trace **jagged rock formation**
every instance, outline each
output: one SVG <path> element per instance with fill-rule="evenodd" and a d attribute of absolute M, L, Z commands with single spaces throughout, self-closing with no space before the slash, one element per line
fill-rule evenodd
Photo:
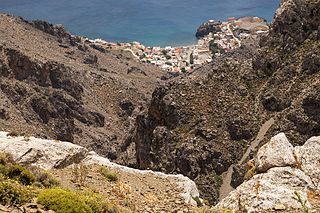
<path fill-rule="evenodd" d="M 220 31 L 221 31 L 220 24 L 221 26 L 221 22 L 219 21 L 210 20 L 206 22 L 200 25 L 201 26 L 197 29 L 196 36 L 198 39 L 207 35 L 209 35 L 209 33 L 213 33 L 214 34 Z"/>
<path fill-rule="evenodd" d="M 139 105 L 149 99 L 151 94 L 162 74 L 162 71 L 153 66 L 143 65 L 120 54 L 113 54 L 106 50 L 102 51 L 91 47 L 90 43 L 79 37 L 71 35 L 60 25 L 53 25 L 43 21 L 26 21 L 21 18 L 0 14 L 0 130 L 14 131 L 19 134 L 34 135 L 44 138 L 51 138 L 69 141 L 86 147 L 114 160 L 118 158 L 119 151 L 124 146 L 123 141 L 135 115 L 134 110 L 139 111 Z M 127 73 L 133 67 L 138 68 L 144 73 Z M 123 106 L 126 100 L 132 103 L 128 110 Z"/>
<path fill-rule="evenodd" d="M 221 201 L 217 206 L 219 208 L 226 208 L 238 211 L 257 212 L 269 212 L 273 210 L 280 210 L 288 212 L 294 210 L 319 209 L 319 192 L 320 173 L 319 168 L 320 157 L 319 153 L 320 145 L 320 137 L 311 137 L 304 145 L 293 147 L 288 141 L 285 134 L 281 133 L 271 139 L 271 141 L 260 148 L 256 158 L 256 166 L 258 174 L 253 176 L 250 180 L 245 182 L 241 185 L 226 198 Z"/>
<path fill-rule="evenodd" d="M 165 86 L 157 88 L 154 92 L 148 109 L 137 117 L 136 126 L 127 141 L 136 147 L 136 158 L 130 162 L 138 168 L 148 168 L 173 173 L 181 173 L 195 180 L 203 197 L 213 203 L 218 201 L 218 189 L 221 184 L 221 174 L 228 170 L 229 166 L 241 159 L 247 147 L 255 138 L 261 125 L 270 118 L 274 118 L 275 122 L 261 143 L 267 143 L 271 136 L 284 131 L 294 146 L 315 135 L 320 135 L 319 102 L 320 89 L 318 59 L 320 47 L 319 36 L 320 1 L 308 0 L 283 1 L 270 27 L 269 35 L 261 38 L 259 46 L 244 46 L 235 52 L 225 54 L 220 58 L 216 58 L 212 63 L 195 70 L 191 73 L 170 82 Z M 243 166 L 239 165 L 235 170 L 233 183 L 234 188 L 243 181 Z M 256 150 L 253 150 L 246 161 L 253 157 Z"/>
<path fill-rule="evenodd" d="M 0 132 L 0 151 L 11 154 L 16 162 L 23 165 L 33 166 L 48 170 L 55 169 L 71 168 L 70 166 L 74 164 L 100 165 L 104 165 L 111 169 L 127 173 L 132 173 L 141 179 L 146 178 L 143 176 L 149 176 L 160 179 L 164 182 L 169 182 L 174 184 L 170 187 L 176 187 L 176 191 L 182 190 L 181 196 L 185 201 L 185 203 L 197 206 L 196 202 L 193 198 L 199 197 L 199 193 L 194 182 L 188 178 L 182 175 L 168 175 L 163 173 L 150 171 L 144 171 L 130 168 L 113 163 L 108 159 L 100 156 L 94 152 L 80 146 L 67 142 L 52 140 L 47 140 L 31 137 L 18 137 L 8 136 L 8 132 Z"/>

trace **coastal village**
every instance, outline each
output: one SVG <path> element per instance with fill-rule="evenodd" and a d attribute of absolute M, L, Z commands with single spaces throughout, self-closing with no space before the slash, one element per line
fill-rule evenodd
<path fill-rule="evenodd" d="M 120 43 L 108 42 L 101 39 L 89 40 L 88 41 L 96 45 L 100 45 L 111 51 L 120 51 L 127 52 L 134 58 L 144 63 L 149 63 L 158 66 L 165 71 L 176 72 L 186 72 L 212 61 L 213 57 L 219 57 L 221 53 L 230 51 L 240 47 L 243 40 L 251 36 L 255 36 L 259 34 L 268 32 L 269 28 L 268 24 L 264 19 L 257 17 L 246 17 L 238 18 L 230 17 L 226 22 L 217 22 L 213 20 L 210 20 L 201 26 L 205 28 L 214 25 L 214 30 L 208 29 L 204 35 L 198 36 L 198 40 L 196 44 L 192 45 L 176 47 L 169 46 L 163 47 L 152 47 L 146 46 L 138 42 L 124 43 Z"/>

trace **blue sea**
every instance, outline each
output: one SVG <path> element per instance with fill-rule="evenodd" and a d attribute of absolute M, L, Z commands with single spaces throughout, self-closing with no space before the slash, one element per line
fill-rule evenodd
<path fill-rule="evenodd" d="M 170 45 L 175 46 L 195 43 L 195 33 L 198 26 L 209 19 L 224 20 L 229 17 L 254 16 L 259 16 L 271 22 L 276 9 L 279 5 L 280 0 L 0 0 L 0 11 L 23 17 L 27 19 L 39 19 L 46 20 L 52 23 L 63 24 L 73 34 L 82 35 L 91 38 L 100 38 L 111 41 L 119 41 L 123 42 L 134 41 L 139 41 L 147 45 L 154 46 L 161 46 Z"/>

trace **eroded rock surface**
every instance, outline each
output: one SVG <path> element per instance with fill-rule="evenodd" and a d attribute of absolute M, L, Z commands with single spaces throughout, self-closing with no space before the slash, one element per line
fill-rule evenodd
<path fill-rule="evenodd" d="M 269 212 L 282 206 L 284 211 L 311 209 L 319 208 L 319 201 L 314 199 L 320 192 L 319 184 L 320 178 L 320 165 L 319 167 L 320 158 L 319 151 L 320 137 L 313 137 L 307 141 L 304 145 L 293 148 L 286 138 L 284 134 L 280 133 L 271 139 L 270 142 L 261 147 L 256 158 L 256 164 L 257 172 L 263 172 L 253 176 L 250 180 L 244 182 L 226 198 L 221 201 L 217 206 L 219 208 L 226 208 L 238 211 L 259 212 Z"/>
<path fill-rule="evenodd" d="M 291 166 L 295 165 L 296 161 L 293 151 L 294 149 L 286 137 L 284 133 L 281 133 L 271 139 L 269 143 L 266 144 L 260 148 L 257 154 L 256 161 L 256 168 L 258 172 L 264 172 L 271 168 L 276 167 L 280 167 Z"/>

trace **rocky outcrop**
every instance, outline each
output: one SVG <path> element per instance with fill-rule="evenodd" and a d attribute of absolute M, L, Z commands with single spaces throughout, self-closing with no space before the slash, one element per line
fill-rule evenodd
<path fill-rule="evenodd" d="M 72 164 L 81 162 L 88 154 L 88 150 L 80 146 L 70 143 L 53 140 L 45 140 L 32 137 L 26 137 L 8 136 L 9 133 L 5 132 L 0 132 L 0 150 L 3 152 L 10 153 L 17 162 L 24 165 L 29 165 L 37 167 L 44 169 L 63 168 L 68 166 Z"/>
<path fill-rule="evenodd" d="M 58 25 L 60 24 L 55 25 L 42 20 L 33 20 L 35 21 L 27 22 L 36 28 L 46 33 L 58 38 L 60 43 L 65 42 L 74 46 L 77 44 L 80 45 L 81 39 L 80 37 L 74 36 L 67 32 L 63 25 Z"/>
<path fill-rule="evenodd" d="M 260 148 L 257 154 L 256 161 L 256 170 L 259 172 L 265 172 L 269 169 L 275 167 L 295 166 L 296 160 L 293 151 L 294 150 L 293 146 L 289 143 L 288 139 L 285 137 L 284 133 L 281 133 L 271 139 L 269 143 L 266 144 Z"/>
<path fill-rule="evenodd" d="M 219 21 L 210 20 L 206 22 L 205 22 L 197 29 L 196 36 L 198 39 L 207 35 L 210 33 L 214 34 L 220 31 L 221 31 L 220 24 L 221 26 L 221 22 Z"/>
<path fill-rule="evenodd" d="M 288 141 L 284 134 L 280 133 L 274 137 L 269 142 L 259 149 L 256 159 L 256 166 L 258 174 L 254 175 L 251 179 L 245 182 L 241 185 L 226 198 L 221 201 L 217 206 L 219 208 L 226 208 L 238 211 L 257 212 L 269 212 L 273 210 L 282 210 L 287 212 L 296 209 L 306 210 L 307 209 L 315 209 L 319 207 L 319 200 L 315 200 L 319 192 L 320 174 L 319 166 L 320 158 L 319 152 L 320 146 L 320 137 L 312 137 L 302 146 L 293 147 Z"/>
<path fill-rule="evenodd" d="M 188 178 L 182 175 L 169 175 L 159 172 L 155 172 L 148 170 L 140 170 L 127 167 L 115 163 L 111 163 L 109 159 L 100 156 L 93 151 L 89 152 L 86 148 L 67 142 L 52 140 L 47 140 L 31 137 L 22 137 L 12 136 L 7 132 L 0 132 L 0 151 L 11 154 L 16 162 L 23 165 L 33 166 L 47 170 L 52 169 L 59 169 L 66 168 L 74 164 L 100 165 L 104 165 L 111 169 L 114 169 L 118 171 L 129 173 L 133 173 L 138 176 L 148 175 L 152 175 L 165 181 L 168 180 L 172 181 L 183 191 L 181 195 L 185 202 L 192 205 L 197 205 L 197 202 L 193 198 L 199 198 L 199 193 L 194 182 Z"/>

